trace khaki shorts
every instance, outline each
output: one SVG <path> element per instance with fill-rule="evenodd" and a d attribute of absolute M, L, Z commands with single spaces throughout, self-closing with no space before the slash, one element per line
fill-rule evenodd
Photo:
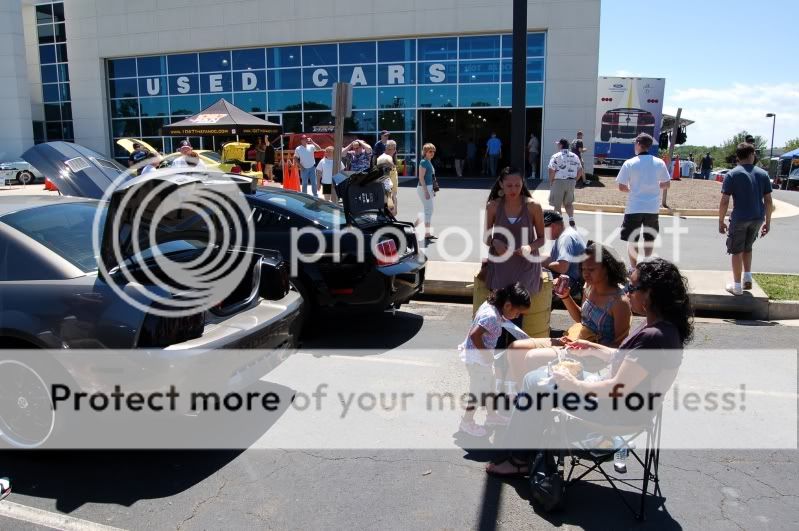
<path fill-rule="evenodd" d="M 574 203 L 574 192 L 576 183 L 575 179 L 555 179 L 550 188 L 549 203 L 557 210 L 565 205 L 570 205 Z"/>
<path fill-rule="evenodd" d="M 759 220 L 750 220 L 748 221 L 740 221 L 730 222 L 728 229 L 726 244 L 728 254 L 737 254 L 745 252 L 752 252 L 753 245 L 758 236 L 763 221 Z"/>

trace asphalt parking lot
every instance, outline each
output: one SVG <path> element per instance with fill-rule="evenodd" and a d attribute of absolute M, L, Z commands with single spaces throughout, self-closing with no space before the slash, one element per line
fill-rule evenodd
<path fill-rule="evenodd" d="M 12 476 L 14 489 L 0 515 L 12 504 L 45 511 L 68 517 L 60 526 L 72 529 L 99 529 L 95 524 L 130 529 L 292 528 L 485 529 L 551 528 L 559 525 L 587 529 L 635 528 L 637 524 L 609 488 L 589 483 L 569 493 L 567 510 L 543 518 L 532 510 L 524 481 L 502 481 L 487 477 L 483 470 L 487 454 L 462 449 L 469 444 L 454 437 L 451 449 L 386 449 L 328 450 L 308 448 L 298 440 L 297 448 L 256 449 L 272 435 L 298 426 L 299 413 L 285 408 L 253 429 L 258 439 L 249 450 L 196 451 L 0 453 L 0 474 Z M 453 350 L 468 329 L 470 305 L 415 302 L 396 313 L 368 317 L 322 316 L 300 352 L 264 378 L 263 386 L 283 394 L 292 392 L 291 382 L 332 381 L 354 375 L 366 382 L 402 382 L 420 379 L 441 387 L 466 386 L 466 375 Z M 797 451 L 720 451 L 668 450 L 661 455 L 661 478 L 666 510 L 651 510 L 648 524 L 657 529 L 796 529 L 799 512 L 799 462 Z M 693 347 L 759 348 L 765 334 L 771 348 L 796 348 L 799 327 L 707 320 L 698 322 Z M 0 516 L 1 529 L 38 529 L 44 527 Z M 339 348 L 350 353 L 339 357 L 313 355 L 313 348 Z M 562 311 L 553 313 L 553 328 L 563 328 L 568 319 Z M 777 371 L 795 368 L 796 359 L 786 358 Z M 435 349 L 452 349 L 453 355 L 443 359 Z M 445 427 L 453 436 L 457 426 Z"/>

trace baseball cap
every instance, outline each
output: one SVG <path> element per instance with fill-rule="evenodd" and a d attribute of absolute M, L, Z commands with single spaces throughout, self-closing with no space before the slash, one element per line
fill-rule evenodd
<path fill-rule="evenodd" d="M 191 148 L 192 147 L 189 141 L 187 140 L 182 140 L 179 146 L 181 149 L 185 147 Z"/>
<path fill-rule="evenodd" d="M 563 222 L 563 217 L 559 214 L 553 210 L 548 210 L 544 212 L 544 223 L 545 227 L 550 225 L 554 223 Z"/>
<path fill-rule="evenodd" d="M 558 143 L 562 149 L 568 149 L 570 144 L 570 142 L 565 138 L 561 138 Z"/>
<path fill-rule="evenodd" d="M 386 130 L 382 130 L 380 133 L 381 136 L 385 135 L 389 135 L 390 133 Z"/>

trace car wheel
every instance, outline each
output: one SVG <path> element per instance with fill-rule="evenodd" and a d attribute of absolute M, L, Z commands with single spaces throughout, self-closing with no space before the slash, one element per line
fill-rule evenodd
<path fill-rule="evenodd" d="M 33 183 L 35 179 L 34 175 L 30 171 L 24 170 L 17 173 L 16 178 L 19 184 L 25 185 Z"/>
<path fill-rule="evenodd" d="M 15 359 L 0 359 L 0 441 L 14 448 L 31 449 L 44 445 L 53 433 L 56 426 L 56 414 L 45 378 L 31 364 Z"/>

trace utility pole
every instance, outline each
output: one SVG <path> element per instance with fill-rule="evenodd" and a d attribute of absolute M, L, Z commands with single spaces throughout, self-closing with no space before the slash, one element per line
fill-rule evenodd
<path fill-rule="evenodd" d="M 525 173 L 526 93 L 527 28 L 527 0 L 513 0 L 513 34 L 512 87 L 512 109 L 510 149 L 511 157 L 511 165 L 519 169 L 524 177 Z"/>
<path fill-rule="evenodd" d="M 676 144 L 677 137 L 679 133 L 680 123 L 682 108 L 678 108 L 675 119 L 675 122 L 671 133 L 667 167 L 673 159 L 673 156 Z M 664 189 L 662 195 L 662 206 L 665 208 L 669 208 L 667 204 L 667 199 L 668 189 Z M 672 174 L 670 170 L 670 179 Z"/>
<path fill-rule="evenodd" d="M 350 117 L 352 113 L 351 101 L 352 95 L 352 85 L 348 83 L 335 83 L 333 86 L 333 106 L 332 113 L 334 116 L 334 153 L 332 173 L 333 177 L 338 174 L 341 163 L 341 152 L 343 148 L 343 138 L 344 122 L 346 117 Z M 335 203 L 337 201 L 336 184 L 334 179 L 331 198 Z"/>

